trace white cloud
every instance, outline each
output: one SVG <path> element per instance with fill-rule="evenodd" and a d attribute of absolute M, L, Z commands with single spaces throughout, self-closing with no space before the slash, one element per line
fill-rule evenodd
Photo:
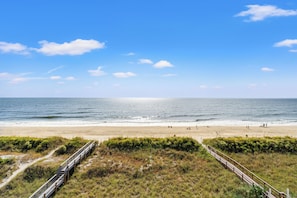
<path fill-rule="evenodd" d="M 91 76 L 102 76 L 107 74 L 103 71 L 102 72 L 102 67 L 99 66 L 96 70 L 88 70 L 88 71 Z"/>
<path fill-rule="evenodd" d="M 132 77 L 136 76 L 136 74 L 131 72 L 117 72 L 112 74 L 114 75 L 114 76 L 118 78 L 125 78 Z"/>
<path fill-rule="evenodd" d="M 293 45 L 297 45 L 297 39 L 285 39 L 285 40 L 278 42 L 273 45 L 276 47 L 292 47 Z"/>
<path fill-rule="evenodd" d="M 31 72 L 15 74 L 4 72 L 2 73 L 0 73 L 0 80 L 5 80 L 10 84 L 17 84 L 22 83 L 27 81 L 36 80 L 45 80 L 49 78 L 39 77 L 26 77 L 31 74 Z"/>
<path fill-rule="evenodd" d="M 5 53 L 10 53 L 21 54 L 25 55 L 29 54 L 29 51 L 27 47 L 26 46 L 19 43 L 14 43 L 0 42 L 0 52 Z"/>
<path fill-rule="evenodd" d="M 61 78 L 61 76 L 51 76 L 50 79 L 53 80 L 60 80 Z"/>
<path fill-rule="evenodd" d="M 59 55 L 81 55 L 85 53 L 90 52 L 91 50 L 104 48 L 105 44 L 95 40 L 88 40 L 76 39 L 76 40 L 69 42 L 65 42 L 61 44 L 53 42 L 44 41 L 40 41 L 41 47 L 40 49 L 36 49 L 36 51 L 46 55 L 48 56 Z"/>
<path fill-rule="evenodd" d="M 171 73 L 162 75 L 164 77 L 174 77 L 178 75 L 176 74 L 172 74 Z"/>
<path fill-rule="evenodd" d="M 52 69 L 47 72 L 49 74 L 54 72 L 63 68 L 65 66 L 58 66 L 60 67 L 56 67 Z"/>
<path fill-rule="evenodd" d="M 261 71 L 266 72 L 271 72 L 276 71 L 274 69 L 266 67 L 261 68 Z"/>
<path fill-rule="evenodd" d="M 138 64 L 153 64 L 153 62 L 149 59 L 139 59 Z"/>
<path fill-rule="evenodd" d="M 17 84 L 28 81 L 29 79 L 30 81 L 30 78 L 20 77 L 16 77 L 12 79 L 8 82 L 12 84 Z"/>
<path fill-rule="evenodd" d="M 297 10 L 285 10 L 272 5 L 247 5 L 248 10 L 244 11 L 241 12 L 235 15 L 237 17 L 243 17 L 248 16 L 249 18 L 248 22 L 249 21 L 261 21 L 269 17 L 291 16 L 296 15 L 297 15 Z"/>
<path fill-rule="evenodd" d="M 248 88 L 252 89 L 258 87 L 258 85 L 256 83 L 252 83 L 248 85 Z"/>
<path fill-rule="evenodd" d="M 76 78 L 72 76 L 68 76 L 70 77 L 66 77 L 65 80 L 72 81 L 72 80 L 76 80 Z"/>
<path fill-rule="evenodd" d="M 289 52 L 296 53 L 297 53 L 297 50 L 289 50 Z"/>
<path fill-rule="evenodd" d="M 159 69 L 167 67 L 173 67 L 173 66 L 169 61 L 165 60 L 160 60 L 160 61 L 156 63 L 153 65 L 155 68 L 159 68 Z"/>
<path fill-rule="evenodd" d="M 0 72 L 0 79 L 6 79 L 10 77 L 11 75 L 10 74 L 6 72 L 2 72 L 1 74 Z"/>
<path fill-rule="evenodd" d="M 223 89 L 223 87 L 218 85 L 216 86 L 214 86 L 213 89 L 217 89 L 218 90 Z"/>
<path fill-rule="evenodd" d="M 136 54 L 134 52 L 130 52 L 126 54 L 123 55 L 126 56 L 134 56 Z"/>
<path fill-rule="evenodd" d="M 207 89 L 209 87 L 206 85 L 200 85 L 199 88 L 202 89 Z"/>

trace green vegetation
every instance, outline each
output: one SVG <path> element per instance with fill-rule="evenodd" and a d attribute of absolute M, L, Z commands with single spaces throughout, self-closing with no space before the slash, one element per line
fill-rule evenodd
<path fill-rule="evenodd" d="M 45 166 L 38 165 L 34 165 L 34 166 L 29 167 L 24 171 L 23 175 L 23 179 L 29 183 L 34 181 L 35 179 L 48 178 L 52 177 L 56 172 L 56 168 L 55 167 Z"/>
<path fill-rule="evenodd" d="M 182 151 L 191 152 L 198 151 L 200 147 L 200 145 L 198 142 L 191 138 L 183 137 L 172 137 L 168 138 L 114 138 L 107 141 L 103 143 L 109 148 L 112 149 L 117 149 L 121 151 L 131 151 L 143 149 L 172 149 Z"/>
<path fill-rule="evenodd" d="M 51 150 L 54 149 L 60 145 L 66 149 L 63 155 L 58 155 L 63 153 L 58 153 L 50 159 L 40 162 L 29 167 L 22 173 L 21 173 L 7 185 L 0 190 L 0 197 L 28 197 L 36 190 L 45 182 L 54 175 L 61 163 L 69 157 L 73 153 L 88 141 L 81 138 L 66 139 L 57 137 L 47 138 L 18 137 L 0 137 L 0 151 L 5 152 L 5 154 L 9 154 L 14 155 L 21 153 L 23 158 L 30 159 L 38 157 L 45 154 Z M 0 159 L 0 178 L 6 177 L 6 173 L 12 171 L 16 169 L 15 159 Z M 33 146 L 28 149 L 22 149 L 29 144 Z"/>
<path fill-rule="evenodd" d="M 220 138 L 210 139 L 204 140 L 204 143 L 212 146 L 224 152 L 233 159 L 237 161 L 273 186 L 282 192 L 286 192 L 286 188 L 290 188 L 291 196 L 296 197 L 297 195 L 297 185 L 296 181 L 297 167 L 297 151 L 296 153 L 297 145 L 297 139 L 288 137 L 275 137 L 253 138 L 247 138 L 237 137 L 235 138 Z"/>
<path fill-rule="evenodd" d="M 79 137 L 76 137 L 72 139 L 67 141 L 66 144 L 62 145 L 55 153 L 57 154 L 55 155 L 71 154 L 73 153 L 80 148 L 85 144 L 87 143 L 87 140 L 85 140 Z"/>
<path fill-rule="evenodd" d="M 22 173 L 20 174 L 8 184 L 2 188 L 0 190 L 0 196 L 3 197 L 7 198 L 24 197 L 28 197 L 44 183 L 51 177 L 52 177 L 61 162 L 60 160 L 55 160 L 57 161 L 46 164 L 44 163 L 39 163 L 28 168 Z"/>
<path fill-rule="evenodd" d="M 7 177 L 7 176 L 10 171 L 15 169 L 15 160 L 14 158 L 10 158 L 4 159 L 0 158 L 0 182 L 1 180 L 1 179 Z"/>
<path fill-rule="evenodd" d="M 296 180 L 297 168 L 297 154 L 269 153 L 259 153 L 255 154 L 247 153 L 228 153 L 229 156 L 234 159 L 247 168 L 266 181 L 277 189 L 283 192 L 286 192 L 286 189 L 289 188 L 291 193 L 292 197 L 297 197 L 297 184 Z"/>
<path fill-rule="evenodd" d="M 18 152 L 22 152 L 24 153 L 30 151 L 42 152 L 47 151 L 54 148 L 58 145 L 61 145 L 65 140 L 65 139 L 58 137 L 44 138 L 24 137 L 0 137 L 0 150 L 3 151 Z"/>
<path fill-rule="evenodd" d="M 255 197 L 255 189 L 246 185 L 232 173 L 224 168 L 202 148 L 198 142 L 190 138 L 173 137 L 171 138 L 117 138 L 109 140 L 101 144 L 90 158 L 82 163 L 67 184 L 57 193 L 55 197 L 148 197 L 241 197 Z"/>
<path fill-rule="evenodd" d="M 4 159 L 0 158 L 0 168 L 1 170 L 1 166 L 5 165 L 9 165 L 13 164 L 15 160 L 13 159 L 15 158 L 10 158 Z"/>
<path fill-rule="evenodd" d="M 208 139 L 204 140 L 204 143 L 226 152 L 241 153 L 276 153 L 274 152 L 281 153 L 286 153 L 297 154 L 297 138 L 285 137 L 273 137 L 255 138 L 233 137 L 231 138 L 222 138 Z"/>

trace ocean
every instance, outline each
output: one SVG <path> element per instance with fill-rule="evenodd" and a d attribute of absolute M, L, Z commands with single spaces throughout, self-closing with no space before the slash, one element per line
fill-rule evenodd
<path fill-rule="evenodd" d="M 92 98 L 0 98 L 0 126 L 214 126 L 253 126 L 265 124 L 272 125 L 297 125 L 297 99 L 197 99 L 191 98 L 187 99 L 163 98 L 119 98 L 109 99 L 101 98 L 98 99 Z"/>

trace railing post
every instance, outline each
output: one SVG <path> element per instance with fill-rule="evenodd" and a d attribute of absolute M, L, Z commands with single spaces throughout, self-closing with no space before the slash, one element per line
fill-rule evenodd
<path fill-rule="evenodd" d="M 271 188 L 269 188 L 268 194 L 268 198 L 271 198 L 272 194 L 271 192 Z M 265 184 L 265 183 L 264 182 L 264 184 Z M 265 189 L 264 190 L 265 192 Z"/>
<path fill-rule="evenodd" d="M 290 198 L 289 188 L 287 188 L 286 194 L 286 198 Z"/>

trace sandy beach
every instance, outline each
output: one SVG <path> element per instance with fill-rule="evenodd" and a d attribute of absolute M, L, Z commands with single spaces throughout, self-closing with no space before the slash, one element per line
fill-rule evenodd
<path fill-rule="evenodd" d="M 168 127 L 146 126 L 136 126 L 132 127 L 122 126 L 124 127 L 116 126 L 77 126 L 73 127 L 69 126 L 65 127 L 58 127 L 54 126 L 48 127 L 43 126 L 33 127 L 23 127 L 0 127 L 0 136 L 21 136 L 42 137 L 59 136 L 67 138 L 79 137 L 83 137 L 83 138 L 101 141 L 114 137 L 166 137 L 175 135 L 178 136 L 183 136 L 192 137 L 198 140 L 201 140 L 207 138 L 223 137 L 242 136 L 254 137 L 273 136 L 286 136 L 297 137 L 297 126 L 272 126 L 267 128 L 256 126 L 249 127 L 241 126 L 213 126 L 187 127 Z"/>

